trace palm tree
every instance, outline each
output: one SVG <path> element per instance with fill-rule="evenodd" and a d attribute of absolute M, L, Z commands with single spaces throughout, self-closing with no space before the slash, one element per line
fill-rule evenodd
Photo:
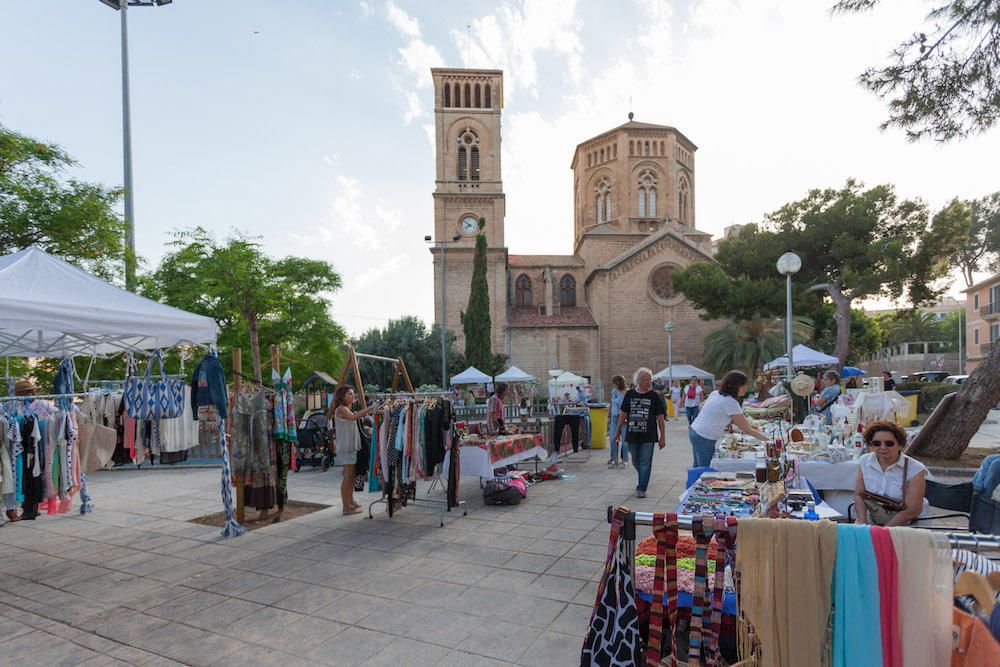
<path fill-rule="evenodd" d="M 743 370 L 753 379 L 765 363 L 786 353 L 785 344 L 784 319 L 774 318 L 754 318 L 748 320 L 732 321 L 708 334 L 705 338 L 705 365 L 719 377 L 732 369 Z M 809 339 L 812 334 L 812 323 L 808 318 L 793 318 L 793 342 L 799 343 Z"/>
<path fill-rule="evenodd" d="M 936 319 L 934 315 L 926 311 L 916 310 L 908 310 L 895 313 L 885 325 L 885 327 L 889 334 L 889 342 L 893 344 L 908 342 L 939 341 L 942 335 L 941 322 Z"/>

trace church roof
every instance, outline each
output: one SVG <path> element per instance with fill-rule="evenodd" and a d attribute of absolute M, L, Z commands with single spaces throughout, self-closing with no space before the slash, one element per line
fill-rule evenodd
<path fill-rule="evenodd" d="M 583 259 L 577 255 L 513 255 L 508 255 L 508 265 L 516 267 L 568 266 L 583 267 L 585 263 Z"/>
<path fill-rule="evenodd" d="M 589 143 L 620 131 L 668 131 L 673 133 L 687 144 L 694 150 L 698 148 L 688 137 L 675 127 L 631 120 L 630 121 L 588 139 L 577 145 L 574 155 L 579 151 L 581 147 Z"/>
<path fill-rule="evenodd" d="M 623 253 L 595 269 L 590 275 L 587 280 L 588 283 L 595 273 L 602 271 L 609 271 L 625 261 L 666 237 L 671 236 L 681 243 L 708 260 L 714 261 L 713 257 L 696 246 L 690 243 L 680 234 L 669 228 L 665 227 L 657 232 L 649 235 L 641 242 L 633 246 Z"/>
<path fill-rule="evenodd" d="M 539 313 L 538 306 L 530 307 L 513 307 L 508 310 L 508 326 L 518 328 L 551 327 L 598 327 L 597 323 L 589 308 L 581 306 L 563 306 L 559 315 L 545 316 Z"/>

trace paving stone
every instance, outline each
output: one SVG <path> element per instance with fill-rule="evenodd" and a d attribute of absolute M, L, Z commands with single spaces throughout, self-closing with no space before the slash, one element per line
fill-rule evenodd
<path fill-rule="evenodd" d="M 366 667 L 396 667 L 403 665 L 418 667 L 429 667 L 436 666 L 449 652 L 448 648 L 405 638 L 396 638 L 372 657 L 365 662 Z"/>
<path fill-rule="evenodd" d="M 285 579 L 275 578 L 265 584 L 238 594 L 237 597 L 266 605 L 272 605 L 286 598 L 309 588 L 309 584 Z"/>
<path fill-rule="evenodd" d="M 513 557 L 502 566 L 505 569 L 515 570 L 525 572 L 530 572 L 538 574 L 544 572 L 555 563 L 557 557 L 536 554 L 524 553 L 520 553 Z"/>
<path fill-rule="evenodd" d="M 521 658 L 520 664 L 532 667 L 577 667 L 580 663 L 579 653 L 582 642 L 582 636 L 547 631 L 542 633 Z"/>
<path fill-rule="evenodd" d="M 323 664 L 339 664 L 348 665 L 360 663 L 372 657 L 394 640 L 393 636 L 360 628 L 350 627 L 311 651 L 308 657 Z"/>
<path fill-rule="evenodd" d="M 391 604 L 391 601 L 382 598 L 356 593 L 346 593 L 327 606 L 315 611 L 314 615 L 348 624 L 356 624 L 366 617 Z"/>
<path fill-rule="evenodd" d="M 515 663 L 541 633 L 539 629 L 498 620 L 494 617 L 490 622 L 479 625 L 466 637 L 462 644 L 463 650 L 474 654 Z"/>

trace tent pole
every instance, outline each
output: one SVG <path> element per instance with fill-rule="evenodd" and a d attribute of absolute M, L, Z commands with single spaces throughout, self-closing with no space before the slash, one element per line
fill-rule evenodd
<path fill-rule="evenodd" d="M 269 347 L 272 371 L 280 375 L 280 351 L 278 346 L 272 343 Z M 263 509 L 260 513 L 260 519 L 263 520 L 267 518 L 269 513 L 267 509 Z M 280 520 L 282 514 L 283 506 L 279 506 L 277 513 L 276 520 Z M 289 443 L 290 453 L 291 453 L 290 443 Z"/>

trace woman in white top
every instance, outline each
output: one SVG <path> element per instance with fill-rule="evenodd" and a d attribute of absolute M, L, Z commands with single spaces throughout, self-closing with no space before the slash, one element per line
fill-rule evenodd
<path fill-rule="evenodd" d="M 680 396 L 680 405 L 685 411 L 689 425 L 691 425 L 698 415 L 699 409 L 702 402 L 703 392 L 700 381 L 697 377 L 691 377 L 689 384 L 682 389 Z"/>
<path fill-rule="evenodd" d="M 673 417 L 678 417 L 682 401 L 681 396 L 681 380 L 675 380 L 669 388 L 669 396 L 674 414 Z"/>
<path fill-rule="evenodd" d="M 733 370 L 725 375 L 717 391 L 712 392 L 701 406 L 699 413 L 690 426 L 689 437 L 692 447 L 695 467 L 709 467 L 714 456 L 716 441 L 723 436 L 730 425 L 735 425 L 744 433 L 763 441 L 770 440 L 767 436 L 750 425 L 737 399 L 744 395 L 750 382 L 746 374 Z"/>
<path fill-rule="evenodd" d="M 361 504 L 356 502 L 353 496 L 354 490 L 356 459 L 362 445 L 357 422 L 377 409 L 377 403 L 356 412 L 351 411 L 355 400 L 355 393 L 352 387 L 344 384 L 336 389 L 333 400 L 335 433 L 335 453 L 344 463 L 343 468 L 344 472 L 341 487 L 341 495 L 344 515 L 356 514 L 362 511 Z"/>
<path fill-rule="evenodd" d="M 927 471 L 924 464 L 902 453 L 907 440 L 905 432 L 896 424 L 888 421 L 876 421 L 868 426 L 863 436 L 866 444 L 872 451 L 860 457 L 855 492 L 856 523 L 892 526 L 905 525 L 920 516 L 924 509 L 924 497 Z M 904 503 L 904 508 L 890 518 L 887 513 L 880 509 L 880 504 L 869 496 L 865 497 L 866 493 L 885 497 Z"/>

